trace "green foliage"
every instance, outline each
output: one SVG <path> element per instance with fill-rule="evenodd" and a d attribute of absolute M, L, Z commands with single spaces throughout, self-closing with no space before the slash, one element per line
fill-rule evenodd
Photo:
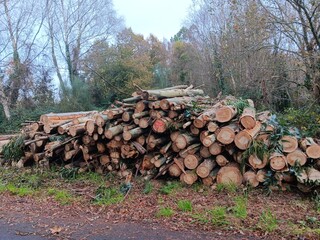
<path fill-rule="evenodd" d="M 234 101 L 228 101 L 227 104 L 230 105 L 234 106 L 237 110 L 237 112 L 239 115 L 243 113 L 244 108 L 250 107 L 250 105 L 247 99 L 244 99 L 240 98 Z"/>
<path fill-rule="evenodd" d="M 171 217 L 174 213 L 174 212 L 171 208 L 167 207 L 161 207 L 157 213 L 156 214 L 157 217 Z"/>
<path fill-rule="evenodd" d="M 14 138 L 10 140 L 10 142 L 3 146 L 3 151 L 2 149 L 3 155 L 5 160 L 9 161 L 18 161 L 24 154 L 23 150 L 24 146 L 24 142 L 25 136 L 23 135 L 19 135 L 19 136 Z"/>
<path fill-rule="evenodd" d="M 215 207 L 210 211 L 211 215 L 211 221 L 213 225 L 218 226 L 228 225 L 229 223 L 227 219 L 226 218 L 226 211 L 227 211 L 226 207 L 216 206 L 218 207 Z"/>
<path fill-rule="evenodd" d="M 178 208 L 182 211 L 187 212 L 191 212 L 192 210 L 192 204 L 190 200 L 179 200 L 178 203 Z"/>
<path fill-rule="evenodd" d="M 194 221 L 202 223 L 202 224 L 209 223 L 210 221 L 209 217 L 205 214 L 199 213 L 194 213 L 196 214 L 192 214 L 191 216 L 194 220 Z"/>
<path fill-rule="evenodd" d="M 267 211 L 263 211 L 261 215 L 258 223 L 258 227 L 262 230 L 267 232 L 271 232 L 277 229 L 278 227 L 278 221 L 275 215 L 268 209 Z"/>
<path fill-rule="evenodd" d="M 160 193 L 167 195 L 171 194 L 173 191 L 182 186 L 181 185 L 181 184 L 177 182 L 166 182 L 166 184 L 162 186 L 159 190 Z"/>
<path fill-rule="evenodd" d="M 320 137 L 320 106 L 318 105 L 313 105 L 303 108 L 289 108 L 285 110 L 283 114 L 279 114 L 279 121 L 281 125 L 288 126 L 297 127 L 301 132 L 303 136 L 316 137 Z"/>
<path fill-rule="evenodd" d="M 146 181 L 144 185 L 143 193 L 146 194 L 148 194 L 152 192 L 153 188 L 153 186 L 151 182 L 150 181 Z"/>
<path fill-rule="evenodd" d="M 96 191 L 96 196 L 94 200 L 94 203 L 101 205 L 109 205 L 118 203 L 122 201 L 123 199 L 123 195 L 117 189 L 112 187 L 100 186 Z"/>
<path fill-rule="evenodd" d="M 232 207 L 232 210 L 234 214 L 237 218 L 244 219 L 247 217 L 247 198 L 243 196 L 237 196 L 235 199 L 235 206 Z"/>

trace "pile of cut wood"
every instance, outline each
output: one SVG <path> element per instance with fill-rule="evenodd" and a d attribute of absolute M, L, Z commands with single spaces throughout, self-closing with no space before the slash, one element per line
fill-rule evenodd
<path fill-rule="evenodd" d="M 23 129 L 26 138 L 24 142 L 24 157 L 19 161 L 20 165 L 35 163 L 39 165 L 47 165 L 54 162 L 69 167 L 77 167 L 81 171 L 93 170 L 100 173 L 117 172 L 120 176 L 125 177 L 133 173 L 141 175 L 148 179 L 160 176 L 178 178 L 184 183 L 190 185 L 198 181 L 210 186 L 216 183 L 249 184 L 254 187 L 262 183 L 276 186 L 280 188 L 285 188 L 289 185 L 293 185 L 305 190 L 312 186 L 318 185 L 320 178 L 320 146 L 315 139 L 310 138 L 298 139 L 294 131 L 286 131 L 271 119 L 269 112 L 256 113 L 252 100 L 237 99 L 233 97 L 218 97 L 214 99 L 204 96 L 203 90 L 185 86 L 176 86 L 170 88 L 155 90 L 140 90 L 136 92 L 129 98 L 117 101 L 107 110 L 100 112 L 95 111 L 66 113 L 50 113 L 41 116 L 40 121 L 28 123 Z"/>

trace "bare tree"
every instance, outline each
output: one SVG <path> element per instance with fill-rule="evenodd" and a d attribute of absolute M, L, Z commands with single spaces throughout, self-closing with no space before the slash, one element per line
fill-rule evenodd
<path fill-rule="evenodd" d="M 10 119 L 10 114 L 9 105 L 15 105 L 19 97 L 21 90 L 30 77 L 30 71 L 29 67 L 32 62 L 43 49 L 43 41 L 41 45 L 38 37 L 39 37 L 44 19 L 44 10 L 43 12 L 45 1 L 40 3 L 35 0 L 22 1 L 16 0 L 2 0 L 0 3 L 0 41 L 0 55 L 1 63 L 0 67 L 4 74 L 0 75 L 0 101 L 3 107 L 7 119 Z M 27 92 L 25 87 L 23 92 Z"/>
<path fill-rule="evenodd" d="M 62 92 L 66 97 L 66 90 L 68 86 L 72 88 L 74 81 L 79 77 L 80 71 L 80 61 L 82 57 L 90 48 L 95 40 L 103 40 L 111 38 L 116 31 L 122 26 L 122 20 L 116 16 L 111 0 L 50 0 L 50 3 L 47 20 L 47 30 L 51 45 L 51 55 L 57 74 Z"/>
<path fill-rule="evenodd" d="M 283 35 L 281 41 L 277 46 L 280 51 L 284 51 L 294 55 L 300 62 L 301 69 L 300 70 L 304 72 L 305 76 L 304 86 L 313 91 L 313 96 L 316 102 L 320 103 L 320 42 L 320 0 L 269 0 L 267 1 L 259 0 L 260 4 L 268 14 L 269 20 L 274 26 L 277 29 L 278 33 Z"/>

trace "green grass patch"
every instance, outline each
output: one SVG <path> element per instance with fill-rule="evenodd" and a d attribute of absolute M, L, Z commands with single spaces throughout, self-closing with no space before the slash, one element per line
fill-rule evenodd
<path fill-rule="evenodd" d="M 48 195 L 53 196 L 56 201 L 63 205 L 66 205 L 70 203 L 74 200 L 74 197 L 68 192 L 64 190 L 58 190 L 53 188 L 49 188 L 47 191 Z"/>
<path fill-rule="evenodd" d="M 177 206 L 178 204 L 178 208 L 182 211 L 187 212 L 191 212 L 192 210 L 192 204 L 190 200 L 179 200 Z"/>
<path fill-rule="evenodd" d="M 238 188 L 236 184 L 235 183 L 231 183 L 231 182 L 226 184 L 222 183 L 217 184 L 216 190 L 220 193 L 220 192 L 225 191 L 226 191 L 230 193 L 236 193 Z"/>
<path fill-rule="evenodd" d="M 158 212 L 156 214 L 157 217 L 169 217 L 173 216 L 174 212 L 171 208 L 167 207 L 164 207 L 160 208 Z"/>
<path fill-rule="evenodd" d="M 210 221 L 209 217 L 205 214 L 199 213 L 194 213 L 196 214 L 191 214 L 191 217 L 195 220 L 193 221 L 201 223 L 205 224 L 210 222 Z"/>
<path fill-rule="evenodd" d="M 172 193 L 179 188 L 181 188 L 181 184 L 178 182 L 167 182 L 166 184 L 162 186 L 159 190 L 159 192 L 163 194 L 168 195 Z"/>
<path fill-rule="evenodd" d="M 258 227 L 262 230 L 268 232 L 272 232 L 278 228 L 278 221 L 275 215 L 268 209 L 267 211 L 263 211 L 261 215 L 258 223 Z"/>
<path fill-rule="evenodd" d="M 100 186 L 96 191 L 96 196 L 94 200 L 95 205 L 96 204 L 103 205 L 109 205 L 118 203 L 122 201 L 123 200 L 123 196 L 117 188 L 111 187 Z"/>
<path fill-rule="evenodd" d="M 218 207 L 215 207 L 210 211 L 211 215 L 211 221 L 213 225 L 218 226 L 228 225 L 229 223 L 227 219 L 226 218 L 226 211 L 227 211 L 226 207 L 216 206 Z"/>
<path fill-rule="evenodd" d="M 243 196 L 237 196 L 235 199 L 235 204 L 232 208 L 232 212 L 233 212 L 235 217 L 242 219 L 245 219 L 247 216 L 247 198 Z"/>
<path fill-rule="evenodd" d="M 10 183 L 6 186 L 6 190 L 10 192 L 12 194 L 20 196 L 32 195 L 34 192 L 35 191 L 27 187 L 21 186 L 19 187 L 14 185 Z"/>
<path fill-rule="evenodd" d="M 153 188 L 153 186 L 151 182 L 150 181 L 146 181 L 144 185 L 143 193 L 146 194 L 148 194 L 152 192 Z"/>

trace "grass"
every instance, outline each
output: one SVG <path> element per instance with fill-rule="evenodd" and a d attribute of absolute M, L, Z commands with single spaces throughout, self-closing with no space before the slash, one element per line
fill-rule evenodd
<path fill-rule="evenodd" d="M 226 191 L 230 193 L 236 193 L 238 188 L 237 185 L 231 182 L 227 184 L 221 183 L 217 184 L 216 189 L 219 193 L 223 191 Z"/>
<path fill-rule="evenodd" d="M 116 204 L 122 201 L 123 200 L 123 196 L 117 188 L 111 187 L 100 186 L 97 190 L 96 192 L 96 196 L 94 200 L 94 203 L 100 205 L 107 205 Z"/>
<path fill-rule="evenodd" d="M 153 186 L 151 182 L 150 181 L 146 181 L 144 185 L 143 193 L 146 194 L 148 194 L 152 192 L 153 188 Z"/>
<path fill-rule="evenodd" d="M 227 211 L 226 207 L 218 206 L 216 207 L 215 207 L 210 211 L 211 215 L 211 221 L 213 225 L 218 226 L 228 225 L 229 223 L 227 219 L 226 218 L 226 211 Z"/>
<path fill-rule="evenodd" d="M 6 190 L 15 195 L 22 196 L 32 195 L 34 192 L 34 190 L 27 187 L 23 186 L 18 187 L 10 183 L 6 186 Z"/>
<path fill-rule="evenodd" d="M 74 200 L 74 198 L 71 194 L 64 190 L 58 190 L 53 188 L 49 188 L 47 191 L 48 195 L 53 196 L 56 201 L 63 205 L 67 205 L 68 204 Z"/>
<path fill-rule="evenodd" d="M 198 213 L 194 213 L 196 214 L 192 214 L 191 216 L 194 220 L 195 221 L 200 223 L 205 224 L 210 222 L 210 220 L 206 214 Z"/>
<path fill-rule="evenodd" d="M 174 212 L 171 208 L 167 207 L 162 207 L 162 209 L 161 207 L 157 213 L 156 212 L 156 217 L 169 217 L 173 216 Z"/>
<path fill-rule="evenodd" d="M 176 190 L 181 187 L 181 184 L 178 182 L 167 182 L 166 184 L 162 186 L 159 190 L 160 193 L 167 195 L 171 194 Z"/>
<path fill-rule="evenodd" d="M 263 211 L 261 215 L 258 223 L 258 227 L 262 230 L 268 232 L 272 232 L 278 228 L 278 221 L 275 215 L 268 209 L 269 210 Z"/>
<path fill-rule="evenodd" d="M 247 198 L 243 196 L 237 196 L 235 199 L 235 206 L 232 207 L 232 212 L 233 212 L 235 217 L 242 219 L 245 219 L 247 216 Z"/>
<path fill-rule="evenodd" d="M 191 212 L 192 210 L 192 204 L 190 200 L 179 200 L 177 206 L 178 204 L 178 207 L 181 211 L 186 212 Z"/>

